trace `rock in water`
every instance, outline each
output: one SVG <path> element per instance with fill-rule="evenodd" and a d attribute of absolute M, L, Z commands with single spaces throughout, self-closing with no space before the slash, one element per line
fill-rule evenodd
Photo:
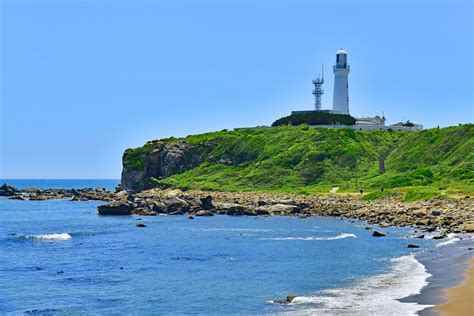
<path fill-rule="evenodd" d="M 136 227 L 146 227 L 146 225 L 144 224 L 138 223 L 140 224 L 136 224 Z"/>
<path fill-rule="evenodd" d="M 274 301 L 275 303 L 280 304 L 288 304 L 292 302 L 295 298 L 297 296 L 289 295 L 288 295 L 286 299 L 287 300 L 278 300 Z"/>
<path fill-rule="evenodd" d="M 198 216 L 214 216 L 214 214 L 210 211 L 202 210 L 197 212 L 193 215 Z"/>
<path fill-rule="evenodd" d="M 386 236 L 386 235 L 382 233 L 377 231 L 373 231 L 372 236 L 375 237 L 381 237 Z"/>
<path fill-rule="evenodd" d="M 407 248 L 419 248 L 419 246 L 414 244 L 408 244 Z"/>
<path fill-rule="evenodd" d="M 19 192 L 19 190 L 14 187 L 10 186 L 5 183 L 0 187 L 0 196 L 13 196 L 18 194 Z"/>
<path fill-rule="evenodd" d="M 115 201 L 108 204 L 98 206 L 98 213 L 101 215 L 131 215 L 132 210 L 134 209 L 133 205 L 129 202 L 125 200 L 121 200 L 123 201 Z"/>

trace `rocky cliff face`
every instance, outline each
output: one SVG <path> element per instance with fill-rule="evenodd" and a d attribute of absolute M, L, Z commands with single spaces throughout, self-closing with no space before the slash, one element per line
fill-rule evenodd
<path fill-rule="evenodd" d="M 138 149 L 129 149 L 124 153 L 123 160 L 123 168 L 121 180 L 122 188 L 126 190 L 134 190 L 138 191 L 155 186 L 154 179 L 158 180 L 166 178 L 174 174 L 183 172 L 189 169 L 196 167 L 201 161 L 198 152 L 197 147 L 184 142 L 171 142 L 153 141 Z"/>

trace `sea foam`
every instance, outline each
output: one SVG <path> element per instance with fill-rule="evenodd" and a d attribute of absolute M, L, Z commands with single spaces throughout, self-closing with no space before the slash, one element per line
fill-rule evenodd
<path fill-rule="evenodd" d="M 456 242 L 460 240 L 457 236 L 456 234 L 452 233 L 447 235 L 447 239 L 445 241 L 441 242 L 436 245 L 436 248 L 444 246 L 455 243 Z"/>
<path fill-rule="evenodd" d="M 386 273 L 365 278 L 361 280 L 354 285 L 344 288 L 339 288 L 324 290 L 313 296 L 298 296 L 288 305 L 291 310 L 287 312 L 298 314 L 336 314 L 359 315 L 380 315 L 382 310 L 384 315 L 415 315 L 420 311 L 432 305 L 422 305 L 411 302 L 401 302 L 398 300 L 412 295 L 419 294 L 422 288 L 428 284 L 427 279 L 431 275 L 427 273 L 424 265 L 417 261 L 413 255 L 392 259 L 392 265 L 391 270 Z"/>
<path fill-rule="evenodd" d="M 31 239 L 49 241 L 57 241 L 68 240 L 72 238 L 68 233 L 58 233 L 56 234 L 49 234 L 29 235 L 25 235 L 24 238 Z"/>
<path fill-rule="evenodd" d="M 266 240 L 280 240 L 278 241 L 287 240 L 294 240 L 315 241 L 321 241 L 336 240 L 348 238 L 356 238 L 358 237 L 354 234 L 350 233 L 341 233 L 341 234 L 331 237 L 283 237 L 265 238 L 262 239 Z"/>

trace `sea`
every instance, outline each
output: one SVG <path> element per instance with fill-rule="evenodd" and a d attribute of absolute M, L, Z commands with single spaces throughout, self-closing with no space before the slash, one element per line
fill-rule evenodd
<path fill-rule="evenodd" d="M 430 306 L 407 298 L 417 295 L 429 284 L 431 275 L 419 258 L 429 261 L 430 253 L 438 255 L 438 249 L 453 247 L 460 238 L 452 235 L 448 240 L 417 239 L 413 228 L 380 227 L 347 218 L 310 217 L 306 218 L 279 216 L 270 217 L 232 216 L 195 217 L 192 221 L 186 216 L 99 216 L 96 207 L 104 202 L 59 200 L 37 201 L 18 201 L 0 197 L 0 314 L 19 315 L 51 315 L 130 314 L 146 315 L 169 314 L 282 314 L 406 315 L 413 315 Z M 103 187 L 113 190 L 119 180 L 8 180 L 0 180 L 20 188 L 72 188 Z M 372 229 L 383 232 L 386 237 L 372 238 Z M 280 304 L 289 295 L 296 296 L 291 304 Z M 417 244 L 421 248 L 406 248 L 410 243 Z"/>

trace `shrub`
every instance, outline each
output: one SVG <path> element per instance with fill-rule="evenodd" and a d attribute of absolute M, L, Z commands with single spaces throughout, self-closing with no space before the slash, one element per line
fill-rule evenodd
<path fill-rule="evenodd" d="M 271 126 L 294 125 L 300 125 L 304 124 L 311 125 L 353 125 L 356 123 L 356 119 L 350 115 L 340 114 L 334 114 L 325 112 L 315 111 L 299 114 L 293 114 L 289 116 L 281 118 L 275 121 Z"/>

